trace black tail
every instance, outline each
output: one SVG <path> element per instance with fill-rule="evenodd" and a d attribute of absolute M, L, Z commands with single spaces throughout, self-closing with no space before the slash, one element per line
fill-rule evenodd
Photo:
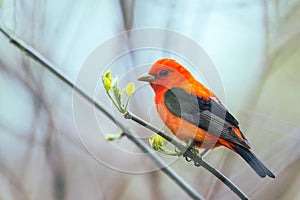
<path fill-rule="evenodd" d="M 257 157 L 249 150 L 241 146 L 236 145 L 232 145 L 233 149 L 246 161 L 259 176 L 263 178 L 267 176 L 272 177 L 270 178 L 275 178 L 275 175 L 260 161 L 258 157 Z"/>

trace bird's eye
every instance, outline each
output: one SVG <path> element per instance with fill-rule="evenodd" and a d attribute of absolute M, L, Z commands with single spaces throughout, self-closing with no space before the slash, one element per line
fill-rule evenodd
<path fill-rule="evenodd" d="M 168 75 L 168 71 L 167 70 L 163 70 L 159 73 L 161 77 L 164 77 Z"/>

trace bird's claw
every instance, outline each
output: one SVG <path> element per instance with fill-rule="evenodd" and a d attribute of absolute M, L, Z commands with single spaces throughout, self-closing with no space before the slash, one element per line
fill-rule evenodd
<path fill-rule="evenodd" d="M 186 155 L 184 155 L 184 157 L 187 162 L 192 162 L 190 161 L 194 160 Z"/>
<path fill-rule="evenodd" d="M 187 162 L 189 162 L 194 161 L 194 165 L 198 167 L 202 165 L 202 158 L 208 151 L 209 150 L 204 150 L 201 154 L 195 147 L 196 143 L 192 141 L 188 142 L 187 142 L 186 146 L 186 150 L 190 151 L 191 152 L 196 155 L 199 159 L 195 160 L 187 155 L 186 152 L 181 150 L 176 147 L 175 146 L 175 151 L 179 157 L 182 156 L 184 157 Z"/>

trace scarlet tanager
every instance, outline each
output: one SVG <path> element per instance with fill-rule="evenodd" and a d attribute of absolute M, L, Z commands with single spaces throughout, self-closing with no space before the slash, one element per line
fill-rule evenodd
<path fill-rule="evenodd" d="M 164 123 L 177 138 L 187 141 L 192 140 L 196 148 L 211 149 L 220 146 L 224 146 L 237 153 L 246 161 L 261 178 L 268 176 L 274 178 L 275 176 L 250 150 L 250 144 L 240 129 L 238 121 L 233 117 L 220 101 L 217 96 L 202 84 L 195 79 L 189 71 L 173 59 L 164 58 L 154 63 L 148 73 L 137 80 L 149 82 L 155 93 L 155 101 L 157 112 Z"/>

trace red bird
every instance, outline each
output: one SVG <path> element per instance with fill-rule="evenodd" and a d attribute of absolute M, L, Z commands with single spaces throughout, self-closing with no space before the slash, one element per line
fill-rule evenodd
<path fill-rule="evenodd" d="M 238 122 L 222 104 L 216 95 L 215 95 L 207 88 L 195 79 L 190 72 L 174 60 L 165 58 L 157 61 L 152 66 L 148 74 L 139 78 L 138 80 L 149 82 L 155 93 L 155 101 L 157 112 L 162 120 L 175 136 L 182 140 L 188 141 L 192 140 L 194 145 L 198 148 L 208 149 L 212 149 L 219 146 L 224 146 L 237 153 L 246 161 L 259 176 L 263 178 L 267 176 L 275 178 L 274 174 L 250 151 L 250 144 L 240 129 Z"/>

